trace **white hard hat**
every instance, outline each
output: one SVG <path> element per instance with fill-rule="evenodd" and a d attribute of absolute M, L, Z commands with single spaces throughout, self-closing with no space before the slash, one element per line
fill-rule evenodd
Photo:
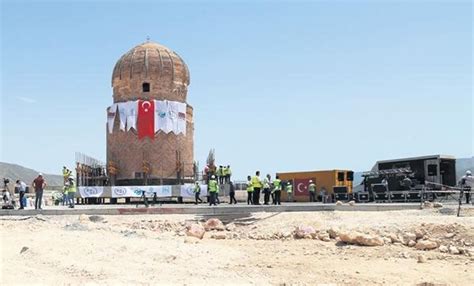
<path fill-rule="evenodd" d="M 215 176 L 213 175 L 210 177 L 213 179 L 215 179 Z"/>
<path fill-rule="evenodd" d="M 71 177 L 70 175 L 68 179 L 70 180 L 74 180 L 74 178 L 71 174 Z"/>
<path fill-rule="evenodd" d="M 466 175 L 471 176 L 469 175 L 473 175 L 472 174 L 470 170 L 467 170 L 466 173 Z"/>
<path fill-rule="evenodd" d="M 314 181 L 310 180 L 308 181 L 311 183 Z"/>
<path fill-rule="evenodd" d="M 39 173 L 38 176 L 43 176 L 43 174 L 41 173 Z"/>

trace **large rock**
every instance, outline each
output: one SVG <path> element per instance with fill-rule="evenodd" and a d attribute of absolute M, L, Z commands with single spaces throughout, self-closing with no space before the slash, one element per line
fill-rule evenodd
<path fill-rule="evenodd" d="M 390 233 L 389 235 L 389 239 L 390 238 L 392 243 L 400 243 L 401 241 L 399 237 L 394 233 Z"/>
<path fill-rule="evenodd" d="M 361 235 L 361 233 L 355 232 L 339 232 L 339 234 L 338 235 L 341 241 L 350 244 L 356 244 L 356 237 L 359 235 Z"/>
<path fill-rule="evenodd" d="M 449 249 L 449 253 L 455 255 L 460 254 L 460 251 L 454 246 L 450 246 Z"/>
<path fill-rule="evenodd" d="M 360 245 L 367 246 L 382 246 L 384 245 L 384 241 L 382 237 L 373 235 L 361 234 L 356 237 L 356 243 Z"/>
<path fill-rule="evenodd" d="M 407 232 L 408 233 L 404 233 L 402 237 L 401 242 L 405 245 L 409 245 L 407 244 L 411 241 L 416 241 L 416 240 L 417 237 L 415 233 Z"/>
<path fill-rule="evenodd" d="M 322 241 L 329 242 L 330 240 L 330 236 L 328 232 L 324 231 L 325 232 L 322 232 L 318 234 L 318 238 Z"/>
<path fill-rule="evenodd" d="M 374 235 L 365 234 L 357 232 L 340 232 L 339 235 L 340 240 L 343 242 L 351 244 L 355 244 L 363 246 L 380 246 L 384 245 L 384 241 L 382 237 Z"/>
<path fill-rule="evenodd" d="M 312 237 L 316 235 L 316 230 L 311 226 L 299 225 L 295 230 L 295 237 L 298 238 L 304 238 L 309 236 Z"/>
<path fill-rule="evenodd" d="M 425 232 L 424 231 L 420 229 L 416 229 L 414 232 L 414 233 L 416 237 L 416 239 L 420 239 L 424 237 L 423 236 L 425 235 Z"/>
<path fill-rule="evenodd" d="M 439 251 L 443 253 L 447 253 L 449 251 L 448 247 L 444 246 L 446 245 L 442 245 L 440 246 L 439 247 Z"/>
<path fill-rule="evenodd" d="M 206 221 L 204 225 L 204 229 L 207 231 L 212 230 L 216 230 L 221 231 L 225 230 L 225 227 L 223 223 L 219 219 L 215 218 L 211 218 Z"/>
<path fill-rule="evenodd" d="M 355 205 L 355 201 L 354 200 L 350 200 L 352 201 L 348 201 L 350 202 L 348 203 L 350 206 L 354 206 Z"/>
<path fill-rule="evenodd" d="M 336 206 L 341 206 L 344 204 L 340 201 L 336 201 Z"/>
<path fill-rule="evenodd" d="M 202 239 L 205 233 L 205 229 L 202 225 L 198 224 L 191 224 L 187 226 L 186 235 L 200 239 Z"/>
<path fill-rule="evenodd" d="M 331 227 L 328 231 L 330 238 L 333 238 L 334 239 L 339 236 L 340 229 L 336 227 Z"/>
<path fill-rule="evenodd" d="M 437 248 L 438 246 L 436 242 L 429 240 L 420 240 L 416 243 L 415 247 L 416 249 L 423 250 L 429 250 Z"/>

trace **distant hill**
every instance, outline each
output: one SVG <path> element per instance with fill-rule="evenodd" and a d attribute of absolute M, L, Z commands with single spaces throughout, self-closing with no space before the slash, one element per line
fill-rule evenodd
<path fill-rule="evenodd" d="M 10 182 L 13 183 L 18 179 L 23 180 L 26 184 L 30 185 L 37 176 L 39 172 L 35 170 L 24 167 L 19 165 L 8 163 L 0 162 L 0 176 L 2 187 L 3 185 L 3 178 L 7 178 L 10 179 Z M 49 186 L 61 186 L 63 183 L 63 179 L 61 175 L 57 175 L 45 174 L 43 173 L 44 178 Z"/>
<path fill-rule="evenodd" d="M 456 158 L 456 177 L 458 181 L 464 174 L 465 174 L 466 170 L 470 170 L 474 173 L 474 157 L 470 157 L 472 158 Z M 357 185 L 361 183 L 363 179 L 362 176 L 363 171 L 359 171 L 354 173 L 354 185 Z"/>

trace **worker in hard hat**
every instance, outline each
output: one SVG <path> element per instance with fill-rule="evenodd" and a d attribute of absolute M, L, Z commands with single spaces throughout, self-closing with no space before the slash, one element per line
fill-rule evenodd
<path fill-rule="evenodd" d="M 274 181 L 273 179 L 273 187 L 274 199 L 273 204 L 276 205 L 281 205 L 281 181 L 278 175 L 277 175 L 275 179 Z"/>
<path fill-rule="evenodd" d="M 251 179 L 253 190 L 253 200 L 252 200 L 254 205 L 260 205 L 260 192 L 263 186 L 262 181 L 260 178 L 260 171 L 256 171 L 256 174 Z"/>
<path fill-rule="evenodd" d="M 198 181 L 196 181 L 194 186 L 193 191 L 195 195 L 195 204 L 197 205 L 198 203 L 202 203 L 202 199 L 200 197 L 201 189 L 200 185 Z"/>
<path fill-rule="evenodd" d="M 247 176 L 247 195 L 248 193 L 247 200 L 247 204 L 249 205 L 253 204 L 253 187 L 251 179 L 251 175 Z"/>
<path fill-rule="evenodd" d="M 76 188 L 73 175 L 68 178 L 67 192 L 68 194 L 69 208 L 74 208 L 75 202 L 75 198 Z"/>
<path fill-rule="evenodd" d="M 293 202 L 293 188 L 291 182 L 292 181 L 288 181 L 286 185 L 287 199 L 288 202 Z"/>
<path fill-rule="evenodd" d="M 268 205 L 269 204 L 270 194 L 271 179 L 271 175 L 270 174 L 266 174 L 268 175 L 264 178 L 263 183 L 264 202 L 264 205 Z"/>
<path fill-rule="evenodd" d="M 63 182 L 65 185 L 68 180 L 69 174 L 68 170 L 66 166 L 63 166 L 62 172 L 63 176 L 63 178 L 64 182 Z"/>
<path fill-rule="evenodd" d="M 209 192 L 210 198 L 209 204 L 210 206 L 212 205 L 217 206 L 216 201 L 216 194 L 218 191 L 218 183 L 215 175 L 212 175 L 208 185 Z"/>
<path fill-rule="evenodd" d="M 310 202 L 316 202 L 316 184 L 312 181 L 314 180 L 309 180 L 308 190 L 309 192 L 310 198 Z"/>
<path fill-rule="evenodd" d="M 474 187 L 474 177 L 472 176 L 472 172 L 469 170 L 467 170 L 465 174 L 461 179 L 459 183 L 461 185 L 461 189 L 462 188 L 466 198 L 466 204 L 469 204 L 470 202 L 471 196 L 471 192 Z"/>

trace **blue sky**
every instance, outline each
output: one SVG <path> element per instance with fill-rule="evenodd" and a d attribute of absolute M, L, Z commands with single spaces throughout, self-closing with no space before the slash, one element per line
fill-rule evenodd
<path fill-rule="evenodd" d="M 111 76 L 114 64 L 121 55 L 150 36 L 152 40 L 174 49 L 188 64 L 191 76 L 188 99 L 195 111 L 195 158 L 203 167 L 209 148 L 215 148 L 218 163 L 230 163 L 237 177 L 242 178 L 258 169 L 263 173 L 280 171 L 346 168 L 357 170 L 369 170 L 376 160 L 438 153 L 464 157 L 473 155 L 472 1 L 322 1 L 212 2 L 186 1 L 172 2 L 150 1 L 59 1 L 47 2 L 1 1 L 1 161 L 13 162 L 46 172 L 58 173 L 64 164 L 73 165 L 75 150 L 105 160 L 105 109 L 112 103 Z"/>

